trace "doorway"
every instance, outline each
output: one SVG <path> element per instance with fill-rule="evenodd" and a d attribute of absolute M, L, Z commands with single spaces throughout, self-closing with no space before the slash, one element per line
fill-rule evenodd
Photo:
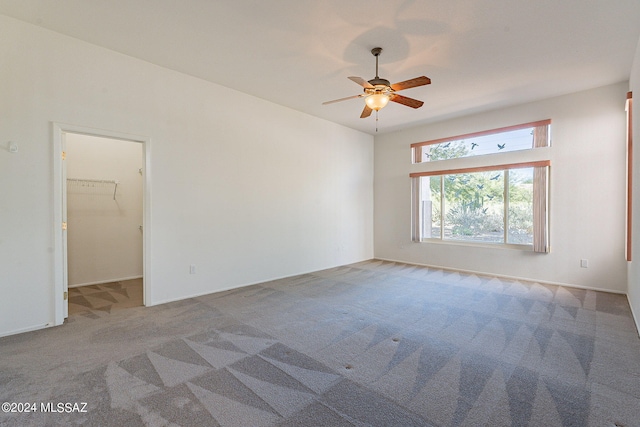
<path fill-rule="evenodd" d="M 67 247 L 68 315 L 79 314 L 94 317 L 118 309 L 142 305 L 142 283 L 143 279 L 142 252 L 143 215 L 142 208 L 142 145 L 136 142 L 72 133 L 64 133 L 65 146 L 67 225 Z"/>
<path fill-rule="evenodd" d="M 54 195 L 60 216 L 61 232 L 56 243 L 55 324 L 60 324 L 71 314 L 81 314 L 87 317 L 95 317 L 119 309 L 147 304 L 149 281 L 147 275 L 147 255 L 149 204 L 148 184 L 149 142 L 147 138 L 73 126 L 54 124 L 54 151 L 60 151 L 60 161 L 54 163 L 54 178 L 59 194 Z"/>

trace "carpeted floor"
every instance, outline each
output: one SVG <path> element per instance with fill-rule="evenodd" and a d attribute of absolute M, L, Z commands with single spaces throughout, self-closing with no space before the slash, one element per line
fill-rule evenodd
<path fill-rule="evenodd" d="M 142 278 L 107 283 L 70 288 L 68 289 L 69 295 L 68 310 L 69 316 L 74 316 L 79 314 L 85 317 L 96 318 L 110 314 L 112 311 L 132 307 L 138 307 L 143 305 L 143 285 Z"/>
<path fill-rule="evenodd" d="M 99 426 L 285 426 L 640 426 L 640 343 L 625 296 L 479 276 L 374 260 L 154 307 L 104 311 L 98 317 L 77 313 L 63 326 L 0 339 L 0 402 L 36 402 L 39 411 L 27 414 L 1 413 L 0 424 L 21 426 L 90 425 Z M 42 413 L 40 403 L 87 403 L 86 412 Z"/>

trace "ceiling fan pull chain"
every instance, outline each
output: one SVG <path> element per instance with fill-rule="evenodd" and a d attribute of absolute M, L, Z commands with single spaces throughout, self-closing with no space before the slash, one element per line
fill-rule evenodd
<path fill-rule="evenodd" d="M 375 131 L 378 132 L 378 112 L 376 109 L 376 127 Z"/>

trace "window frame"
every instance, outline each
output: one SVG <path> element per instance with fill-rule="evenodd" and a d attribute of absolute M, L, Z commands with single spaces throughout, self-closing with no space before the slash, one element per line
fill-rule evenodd
<path fill-rule="evenodd" d="M 550 253 L 550 222 L 549 207 L 551 162 L 548 157 L 550 152 L 540 156 L 539 152 L 534 154 L 537 148 L 548 148 L 551 144 L 550 118 L 521 124 L 414 143 L 410 145 L 411 149 L 412 164 L 421 164 L 428 167 L 428 171 L 410 172 L 412 208 L 411 232 L 413 242 L 420 242 L 524 249 L 539 253 Z M 441 237 L 423 237 L 422 192 L 420 178 L 428 176 L 439 176 L 512 169 L 533 168 L 533 244 L 508 243 L 507 235 L 509 223 L 508 212 L 504 214 L 505 242 L 487 242 L 467 240 L 444 239 L 444 218 L 441 218 Z M 518 150 L 514 151 L 431 161 L 422 161 L 422 147 L 452 141 L 457 141 L 480 136 L 494 135 L 527 128 L 533 128 L 533 139 L 531 148 Z M 478 166 L 466 167 L 452 167 L 450 166 L 470 164 Z M 505 196 L 504 205 L 505 212 L 508 208 L 509 203 Z M 440 193 L 443 199 L 445 193 Z"/>
<path fill-rule="evenodd" d="M 625 109 L 627 114 L 627 169 L 626 220 L 626 238 L 625 257 L 626 261 L 632 261 L 632 250 L 633 210 L 633 114 L 632 110 L 633 102 L 633 95 L 631 91 L 627 92 Z"/>
<path fill-rule="evenodd" d="M 534 244 L 527 244 L 509 243 L 507 238 L 509 221 L 509 209 L 508 190 L 503 201 L 504 207 L 504 214 L 503 218 L 504 226 L 504 242 L 484 242 L 471 240 L 449 239 L 444 239 L 444 212 L 441 214 L 440 237 L 423 237 L 425 233 L 422 228 L 423 216 L 421 201 L 421 189 L 420 178 L 427 177 L 443 177 L 449 175 L 455 175 L 471 173 L 495 171 L 505 172 L 516 169 L 531 168 L 543 168 L 552 166 L 550 160 L 541 160 L 539 161 L 533 161 L 492 165 L 475 167 L 436 170 L 432 171 L 418 172 L 414 172 L 409 175 L 412 180 L 412 203 L 413 207 L 412 236 L 414 242 L 449 243 L 471 245 L 507 247 L 521 249 L 532 249 Z M 440 203 L 443 204 L 444 192 L 441 191 Z M 508 179 L 505 179 L 505 188 L 509 185 Z M 507 172 L 504 176 L 508 176 Z"/>
<path fill-rule="evenodd" d="M 425 146 L 457 141 L 465 139 L 498 134 L 528 128 L 536 128 L 546 126 L 547 128 L 547 133 L 552 119 L 546 119 L 537 121 L 520 124 L 487 130 L 469 133 L 460 135 L 413 143 L 411 145 L 411 156 L 413 164 L 428 163 L 434 163 L 432 162 L 426 162 L 423 160 L 421 148 Z M 517 150 L 518 151 L 524 151 L 533 150 L 537 148 L 550 146 L 550 138 L 546 138 L 544 145 L 536 145 L 536 139 L 534 138 L 533 146 L 529 149 Z M 454 159 L 445 159 L 436 161 L 443 161 L 452 160 Z M 485 155 L 493 155 L 500 154 L 502 153 L 494 153 Z M 459 157 L 463 159 L 468 157 Z"/>

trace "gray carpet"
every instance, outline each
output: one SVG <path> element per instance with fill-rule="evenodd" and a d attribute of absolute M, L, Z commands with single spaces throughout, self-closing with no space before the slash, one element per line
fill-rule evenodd
<path fill-rule="evenodd" d="M 99 316 L 73 315 L 64 326 L 0 339 L 0 401 L 37 403 L 37 413 L 0 413 L 0 425 L 23 426 L 400 426 L 640 426 L 640 343 L 625 296 L 585 290 L 498 279 L 375 260 L 154 307 L 104 311 Z M 42 413 L 40 403 L 87 402 L 86 412 Z"/>
<path fill-rule="evenodd" d="M 79 314 L 83 316 L 96 319 L 112 313 L 112 311 L 127 308 L 141 306 L 143 305 L 143 285 L 142 278 L 134 279 L 77 287 L 69 288 L 68 312 L 70 317 Z"/>

